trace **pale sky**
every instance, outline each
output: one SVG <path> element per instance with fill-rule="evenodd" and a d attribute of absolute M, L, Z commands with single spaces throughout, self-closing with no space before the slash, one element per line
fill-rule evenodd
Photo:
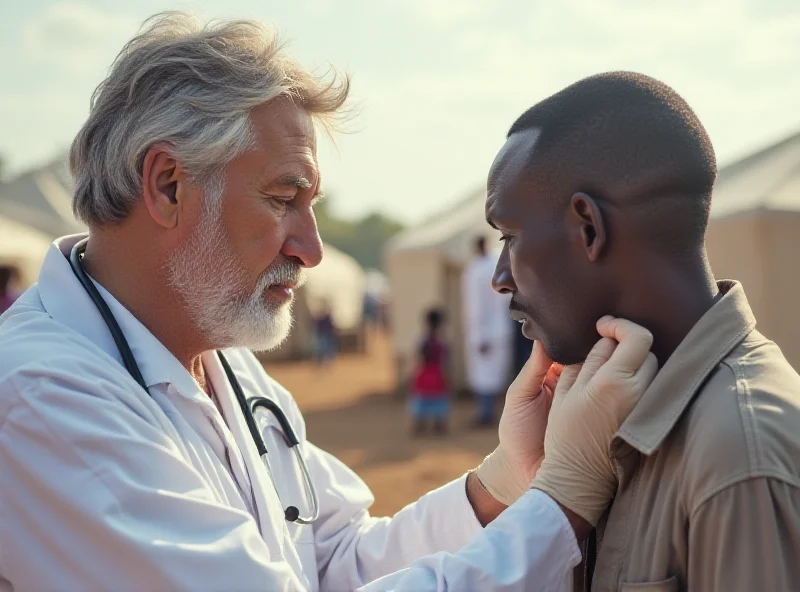
<path fill-rule="evenodd" d="M 212 18 L 250 18 L 272 23 L 292 42 L 288 49 L 309 67 L 324 67 L 329 63 L 352 73 L 360 114 L 353 125 L 358 131 L 321 147 L 320 163 L 326 190 L 334 196 L 334 211 L 352 217 L 377 209 L 410 223 L 439 212 L 485 182 L 485 176 L 510 124 L 526 108 L 570 83 L 596 72 L 623 69 L 642 72 L 667 82 L 688 100 L 708 129 L 722 164 L 800 129 L 800 3 L 796 0 L 475 0 L 206 0 L 199 2 L 89 0 L 4 2 L 0 12 L 0 150 L 14 172 L 38 164 L 65 150 L 87 114 L 90 95 L 123 44 L 149 15 L 167 9 L 187 9 Z"/>

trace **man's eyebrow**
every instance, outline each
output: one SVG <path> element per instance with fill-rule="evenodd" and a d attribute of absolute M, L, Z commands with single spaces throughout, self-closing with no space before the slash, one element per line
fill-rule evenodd
<path fill-rule="evenodd" d="M 312 187 L 312 185 L 309 180 L 301 175 L 293 174 L 289 174 L 283 176 L 278 179 L 277 184 L 281 186 L 295 187 L 302 189 L 308 189 Z"/>

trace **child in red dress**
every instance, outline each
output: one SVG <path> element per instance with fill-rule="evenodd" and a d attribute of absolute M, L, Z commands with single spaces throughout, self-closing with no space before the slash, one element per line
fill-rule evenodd
<path fill-rule="evenodd" d="M 414 425 L 414 433 L 419 434 L 425 430 L 426 423 L 431 422 L 434 432 L 441 434 L 446 431 L 449 412 L 449 389 L 446 368 L 448 353 L 447 347 L 441 337 L 440 333 L 444 318 L 442 312 L 433 308 L 426 313 L 426 334 L 420 346 L 418 366 L 414 374 L 410 404 L 410 412 Z"/>

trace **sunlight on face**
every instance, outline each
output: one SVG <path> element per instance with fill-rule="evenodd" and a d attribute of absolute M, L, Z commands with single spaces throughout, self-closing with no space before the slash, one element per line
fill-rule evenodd
<path fill-rule="evenodd" d="M 189 313 L 199 329 L 216 348 L 243 347 L 258 351 L 270 350 L 279 346 L 289 334 L 292 322 L 291 311 L 292 300 L 269 299 L 268 291 L 271 286 L 283 284 L 303 284 L 303 270 L 297 263 L 286 261 L 271 265 L 259 278 L 254 289 L 249 292 L 246 267 L 236 257 L 221 222 L 219 202 L 223 183 L 209 183 L 205 190 L 205 206 L 201 221 L 185 243 L 171 255 L 168 264 L 168 275 L 170 283 L 184 301 Z"/>

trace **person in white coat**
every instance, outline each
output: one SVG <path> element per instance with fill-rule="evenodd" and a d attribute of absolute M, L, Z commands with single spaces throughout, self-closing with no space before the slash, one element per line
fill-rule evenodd
<path fill-rule="evenodd" d="M 492 280 L 497 260 L 488 250 L 485 237 L 481 236 L 475 240 L 475 255 L 466 266 L 462 278 L 462 297 L 464 317 L 466 372 L 470 389 L 476 397 L 475 425 L 488 426 L 494 423 L 498 396 L 505 391 L 510 381 L 512 350 L 512 333 L 513 327 L 509 321 L 509 296 L 493 291 Z"/>
<path fill-rule="evenodd" d="M 367 511 L 374 498 L 364 483 L 342 463 L 307 440 L 303 419 L 291 395 L 267 375 L 250 350 L 275 347 L 288 332 L 293 291 L 302 283 L 304 268 L 318 264 L 322 254 L 312 208 L 319 190 L 313 118 L 337 113 L 349 87 L 320 81 L 283 55 L 269 31 L 249 21 L 202 26 L 183 14 L 159 15 L 125 47 L 95 95 L 89 117 L 73 143 L 69 159 L 76 182 L 73 208 L 91 232 L 56 240 L 45 258 L 38 281 L 0 319 L 0 591 L 281 590 L 545 590 L 560 589 L 580 556 L 577 545 L 609 503 L 615 479 L 607 457 L 608 441 L 651 378 L 648 335 L 642 329 L 618 319 L 601 319 L 597 354 L 581 369 L 559 370 L 540 349 L 508 392 L 497 448 L 473 471 L 427 495 L 390 518 L 373 518 Z M 249 409 L 252 397 L 267 397 L 284 416 Z M 288 447 L 291 431 L 308 474 Z M 550 401 L 554 415 L 546 431 Z"/>

